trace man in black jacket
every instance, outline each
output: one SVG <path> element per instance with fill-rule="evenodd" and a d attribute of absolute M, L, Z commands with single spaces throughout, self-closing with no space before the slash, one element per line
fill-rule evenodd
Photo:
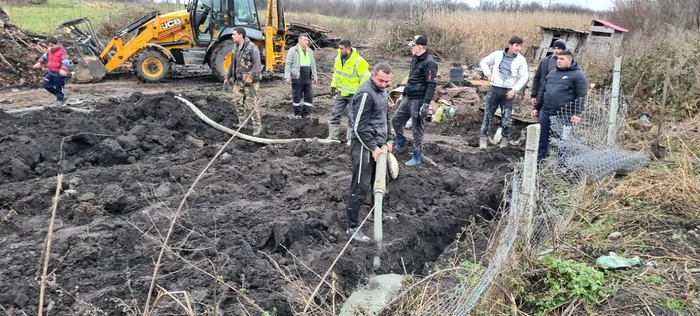
<path fill-rule="evenodd" d="M 369 242 L 370 238 L 364 235 L 359 228 L 359 211 L 368 194 L 371 194 L 375 174 L 376 158 L 383 152 L 381 148 L 386 143 L 389 152 L 392 152 L 393 136 L 389 125 L 388 108 L 388 96 L 385 90 L 391 78 L 391 67 L 385 63 L 380 63 L 375 66 L 370 79 L 361 84 L 357 90 L 352 100 L 352 116 L 350 116 L 350 124 L 352 128 L 351 145 L 351 154 L 353 166 L 353 173 L 351 187 L 346 212 L 348 224 L 346 233 L 353 235 L 356 241 Z"/>
<path fill-rule="evenodd" d="M 422 144 L 424 132 L 423 120 L 431 120 L 429 109 L 435 114 L 436 103 L 433 100 L 437 82 L 438 65 L 433 58 L 427 51 L 427 37 L 418 35 L 409 43 L 413 56 L 408 77 L 404 79 L 403 101 L 399 105 L 397 110 L 392 120 L 392 125 L 397 137 L 397 150 L 403 149 L 406 145 L 407 141 L 403 133 L 403 128 L 408 119 L 412 119 L 412 129 L 414 145 L 412 159 L 405 163 L 408 166 L 420 164 L 422 155 L 423 148 Z"/>
<path fill-rule="evenodd" d="M 587 79 L 585 75 L 580 69 L 571 52 L 567 50 L 561 52 L 557 57 L 557 69 L 547 74 L 544 86 L 537 97 L 537 101 L 531 113 L 532 118 L 538 117 L 538 121 L 541 126 L 538 153 L 538 161 L 545 159 L 548 153 L 549 139 L 552 132 L 552 122 L 556 122 L 563 129 L 561 137 L 565 138 L 569 136 L 566 130 L 570 129 L 570 123 L 580 123 L 580 116 L 583 111 L 587 92 Z M 560 153 L 561 158 L 566 158 L 564 153 Z"/>
<path fill-rule="evenodd" d="M 545 79 L 548 74 L 553 71 L 557 68 L 557 55 L 564 50 L 566 50 L 566 42 L 561 39 L 556 40 L 552 46 L 553 54 L 549 56 L 542 59 L 539 64 L 534 76 L 532 84 L 531 93 L 531 104 L 533 107 L 536 103 L 537 96 L 544 86 Z"/>

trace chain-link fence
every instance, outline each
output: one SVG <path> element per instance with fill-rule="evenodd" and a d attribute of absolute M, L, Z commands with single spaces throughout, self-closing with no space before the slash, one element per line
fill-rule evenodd
<path fill-rule="evenodd" d="M 444 289 L 439 305 L 433 307 L 437 314 L 452 315 L 467 315 L 477 306 L 496 276 L 507 269 L 506 263 L 518 257 L 535 255 L 548 242 L 557 240 L 569 224 L 583 195 L 588 181 L 595 180 L 621 169 L 631 171 L 643 164 L 649 157 L 645 153 L 628 151 L 620 148 L 616 135 L 627 114 L 627 104 L 621 96 L 614 105 L 611 88 L 589 91 L 586 98 L 567 107 L 558 112 L 548 114 L 548 124 L 540 118 L 539 132 L 551 136 L 549 153 L 538 150 L 540 157 L 535 164 L 535 147 L 547 148 L 539 145 L 535 136 L 529 134 L 525 160 L 515 166 L 504 191 L 504 202 L 501 208 L 501 217 L 498 231 L 491 239 L 492 246 L 480 260 L 466 266 L 462 265 L 457 284 L 446 289 L 444 280 L 436 280 Z M 539 128 L 529 128 L 530 132 Z"/>

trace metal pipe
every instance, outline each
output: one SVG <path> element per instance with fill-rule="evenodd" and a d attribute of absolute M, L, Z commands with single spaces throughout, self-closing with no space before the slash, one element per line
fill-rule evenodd
<path fill-rule="evenodd" d="M 340 141 L 323 139 L 311 138 L 278 139 L 269 139 L 251 136 L 239 132 L 221 125 L 213 121 L 204 114 L 191 102 L 179 96 L 174 97 L 179 100 L 189 107 L 194 113 L 196 115 L 206 123 L 218 130 L 238 137 L 245 140 L 263 144 L 282 144 L 300 141 L 304 141 L 308 142 L 315 141 L 322 144 L 333 144 L 340 143 Z"/>
<path fill-rule="evenodd" d="M 376 271 L 380 266 L 380 260 L 379 256 L 381 252 L 383 243 L 382 210 L 383 197 L 386 192 L 387 159 L 387 153 L 388 149 L 386 145 L 381 146 L 383 153 L 379 154 L 377 158 L 376 164 L 374 188 L 374 236 L 377 247 L 377 252 L 374 258 L 373 266 Z"/>

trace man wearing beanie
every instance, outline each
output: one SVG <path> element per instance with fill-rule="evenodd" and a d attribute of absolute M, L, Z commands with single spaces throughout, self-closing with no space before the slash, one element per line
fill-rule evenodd
<path fill-rule="evenodd" d="M 546 77 L 548 74 L 557 68 L 557 55 L 566 49 L 566 43 L 563 39 L 559 39 L 554 42 L 553 47 L 553 54 L 549 56 L 542 59 L 541 60 L 535 73 L 532 84 L 531 93 L 531 105 L 534 106 L 537 102 L 537 96 L 544 86 Z"/>

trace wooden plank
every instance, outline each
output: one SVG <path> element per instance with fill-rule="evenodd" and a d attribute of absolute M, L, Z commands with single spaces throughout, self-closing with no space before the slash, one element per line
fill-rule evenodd
<path fill-rule="evenodd" d="M 524 116 L 523 115 L 511 114 L 511 119 L 517 121 L 528 124 L 535 124 L 539 122 L 536 118 L 532 118 L 530 115 Z M 501 118 L 501 113 L 497 112 L 493 115 Z M 484 111 L 484 107 L 480 107 L 478 111 Z"/>

